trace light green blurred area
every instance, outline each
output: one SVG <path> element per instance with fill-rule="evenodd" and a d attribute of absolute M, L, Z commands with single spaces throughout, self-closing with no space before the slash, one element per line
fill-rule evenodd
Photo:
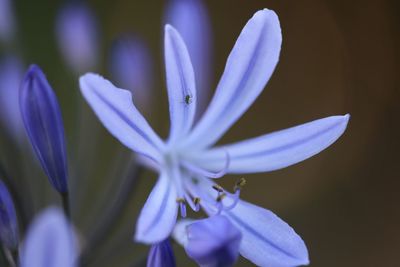
<path fill-rule="evenodd" d="M 286 169 L 268 173 L 246 176 L 248 183 L 243 191 L 243 198 L 273 211 L 295 228 L 309 247 L 311 266 L 398 266 L 398 252 L 400 248 L 400 210 L 398 206 L 400 193 L 399 164 L 400 135 L 399 112 L 399 44 L 400 6 L 398 1 L 382 0 L 347 1 L 343 0 L 265 1 L 248 0 L 244 1 L 219 0 L 206 2 L 211 17 L 214 34 L 214 54 L 215 86 L 224 68 L 225 61 L 237 37 L 247 20 L 258 10 L 266 7 L 275 10 L 280 19 L 283 35 L 283 45 L 279 64 L 265 90 L 246 114 L 222 139 L 223 143 L 255 136 L 330 115 L 350 113 L 351 118 L 348 129 L 342 138 L 326 151 L 306 161 Z M 85 236 L 102 217 L 109 201 L 114 198 L 130 153 L 104 129 L 83 101 L 78 89 L 78 78 L 71 73 L 63 62 L 55 40 L 54 20 L 61 1 L 49 0 L 31 1 L 15 0 L 18 19 L 18 43 L 11 49 L 20 53 L 26 64 L 37 63 L 43 68 L 59 99 L 67 133 L 71 175 L 73 218 L 84 240 Z M 102 66 L 96 71 L 107 77 L 109 49 L 114 38 L 127 31 L 139 34 L 148 43 L 155 61 L 153 109 L 148 119 L 152 125 L 164 138 L 167 134 L 169 122 L 162 55 L 162 21 L 164 1 L 99 0 L 89 2 L 99 19 L 101 38 Z M 148 247 L 133 244 L 132 239 L 136 217 L 147 196 L 156 177 L 154 173 L 146 172 L 135 190 L 123 215 L 99 248 L 90 266 L 129 266 L 146 255 Z M 39 168 L 31 167 L 28 178 L 32 195 L 31 208 L 37 211 L 46 206 L 59 201 L 57 195 L 53 193 Z M 187 258 L 182 249 L 176 245 L 175 250 L 179 266 L 195 266 Z M 238 177 L 227 176 L 220 182 L 230 188 Z M 243 258 L 237 266 L 252 266 Z M 83 124 L 89 131 L 81 136 L 80 128 Z M 13 176 L 19 176 L 18 171 L 11 171 Z M 11 157 L 3 154 L 2 158 Z"/>

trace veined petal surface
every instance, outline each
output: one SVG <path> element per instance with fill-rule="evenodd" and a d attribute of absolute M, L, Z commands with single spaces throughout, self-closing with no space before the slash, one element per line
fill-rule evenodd
<path fill-rule="evenodd" d="M 160 151 L 163 147 L 163 143 L 144 118 L 132 103 L 132 96 L 129 91 L 115 87 L 112 83 L 100 76 L 95 74 L 90 73 L 80 77 L 80 82 L 81 92 L 100 120 L 110 133 L 123 144 L 137 153 L 144 155 L 156 161 L 160 161 Z"/>
<path fill-rule="evenodd" d="M 165 30 L 165 55 L 166 73 L 168 93 L 171 127 L 169 141 L 174 142 L 187 134 L 192 125 L 194 117 L 196 105 L 196 90 L 194 74 L 188 51 L 184 42 L 178 32 L 171 25 L 166 25 Z"/>
<path fill-rule="evenodd" d="M 150 244 L 158 243 L 166 239 L 172 231 L 175 225 L 177 217 L 178 208 L 176 200 L 177 198 L 177 194 L 176 189 L 170 177 L 165 173 L 162 172 L 156 184 L 152 190 L 145 204 L 140 213 L 136 227 L 135 240 L 143 243 Z"/>
<path fill-rule="evenodd" d="M 250 106 L 262 91 L 273 72 L 278 61 L 279 57 L 282 39 L 279 21 L 277 16 L 272 10 L 264 9 L 256 13 L 248 22 L 242 31 L 227 61 L 225 69 L 217 88 L 216 92 L 207 110 L 185 143 L 189 147 L 198 147 L 203 148 L 213 144 L 231 127 Z"/>
<path fill-rule="evenodd" d="M 212 64 L 213 49 L 212 48 L 212 32 L 210 20 L 204 0 L 169 0 L 165 12 L 165 23 L 171 24 L 181 35 L 187 46 L 193 65 L 194 70 L 196 74 L 197 100 L 197 104 L 196 118 L 204 111 L 206 107 L 210 93 L 213 69 Z"/>
<path fill-rule="evenodd" d="M 20 259 L 21 263 L 21 267 L 76 267 L 77 253 L 73 231 L 63 214 L 58 208 L 48 208 L 36 218 L 30 227 L 23 247 Z"/>
<path fill-rule="evenodd" d="M 208 151 L 191 155 L 192 161 L 199 165 L 212 170 L 218 170 L 226 165 L 226 152 L 230 157 L 230 163 L 228 168 L 228 172 L 233 173 L 250 173 L 271 171 L 283 168 L 297 163 L 317 154 L 332 144 L 342 135 L 345 130 L 349 120 L 350 115 L 333 116 L 317 120 L 293 127 L 236 143 L 214 148 Z"/>
<path fill-rule="evenodd" d="M 290 226 L 270 211 L 249 203 L 240 200 L 233 210 L 223 212 L 240 231 L 242 234 L 242 239 L 239 250 L 240 254 L 258 266 L 273 267 L 290 267 L 309 264 L 308 252 L 303 240 L 295 232 Z"/>

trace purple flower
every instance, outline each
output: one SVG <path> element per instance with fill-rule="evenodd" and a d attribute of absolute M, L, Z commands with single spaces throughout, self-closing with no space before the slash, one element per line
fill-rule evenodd
<path fill-rule="evenodd" d="M 20 90 L 20 108 L 25 127 L 34 150 L 50 182 L 55 189 L 61 193 L 68 192 L 67 181 L 67 162 L 63 124 L 59 105 L 56 96 L 41 69 L 36 65 L 31 65 L 24 77 Z"/>
<path fill-rule="evenodd" d="M 240 191 L 243 181 L 239 181 L 233 193 L 227 191 L 210 180 L 228 173 L 250 173 L 272 171 L 292 165 L 315 155 L 336 141 L 344 133 L 350 115 L 329 117 L 270 134 L 223 146 L 213 146 L 250 106 L 262 91 L 273 72 L 278 61 L 281 44 L 281 30 L 277 15 L 271 10 L 265 9 L 258 12 L 251 18 L 242 31 L 229 57 L 223 74 L 211 103 L 197 124 L 193 126 L 197 98 L 194 73 L 187 48 L 179 33 L 170 25 L 165 26 L 165 57 L 171 128 L 168 140 L 162 141 L 132 103 L 130 91 L 117 88 L 108 81 L 96 74 L 87 74 L 80 78 L 81 91 L 89 104 L 107 129 L 124 145 L 141 155 L 142 161 L 158 171 L 160 175 L 141 212 L 136 227 L 135 240 L 149 244 L 159 243 L 169 236 L 175 225 L 179 208 L 184 218 L 187 204 L 196 212 L 201 208 L 210 215 L 223 214 L 241 231 L 243 238 L 239 250 L 242 255 L 260 266 L 294 266 L 308 263 L 308 254 L 303 240 L 284 222 L 269 211 L 240 200 Z"/>
<path fill-rule="evenodd" d="M 15 208 L 13 203 L 12 198 L 4 182 L 0 180 L 0 238 L 1 244 L 8 248 L 8 249 L 13 250 L 17 249 L 19 241 L 19 236 L 18 223 Z"/>
<path fill-rule="evenodd" d="M 3 58 L 0 62 L 0 119 L 4 129 L 6 129 L 10 135 L 19 142 L 24 135 L 24 130 L 20 112 L 19 107 L 19 89 L 23 75 L 23 67 L 21 62 L 17 58 L 9 56 L 10 57 Z"/>
<path fill-rule="evenodd" d="M 48 208 L 39 215 L 30 226 L 22 248 L 21 256 L 20 257 L 21 267 L 76 267 L 77 251 L 73 231 L 71 227 L 61 211 L 56 208 Z"/>
<path fill-rule="evenodd" d="M 111 54 L 111 72 L 113 77 L 117 82 L 118 86 L 128 89 L 131 91 L 134 97 L 134 103 L 141 111 L 149 111 L 151 91 L 153 87 L 153 83 L 151 75 L 152 71 L 152 61 L 146 45 L 141 39 L 133 36 L 125 36 L 115 41 L 112 47 Z"/>
<path fill-rule="evenodd" d="M 15 32 L 15 23 L 13 5 L 13 1 L 11 0 L 0 0 L 0 41 L 8 42 L 11 41 L 14 36 Z"/>
<path fill-rule="evenodd" d="M 79 74 L 86 71 L 93 70 L 96 66 L 98 62 L 98 37 L 96 21 L 91 9 L 86 5 L 82 3 L 75 3 L 73 4 L 69 4 L 63 7 L 58 15 L 56 25 L 56 32 L 58 43 L 64 59 L 72 70 Z"/>
<path fill-rule="evenodd" d="M 223 267 L 232 266 L 238 260 L 240 243 L 242 236 L 241 232 L 225 217 L 220 215 L 216 215 L 209 218 L 197 221 L 186 226 L 186 244 L 184 245 L 186 253 L 201 266 L 216 267 Z"/>
<path fill-rule="evenodd" d="M 210 21 L 206 7 L 204 5 L 203 0 L 169 0 L 165 12 L 165 23 L 174 26 L 181 35 L 186 44 L 193 64 L 193 68 L 196 74 L 197 98 L 197 117 L 205 110 L 210 94 L 210 90 L 212 79 L 212 56 L 213 52 L 212 45 L 212 31 Z"/>
<path fill-rule="evenodd" d="M 159 243 L 153 244 L 150 249 L 147 261 L 147 267 L 174 267 L 176 266 L 175 259 L 170 243 L 168 239 L 165 240 Z"/>

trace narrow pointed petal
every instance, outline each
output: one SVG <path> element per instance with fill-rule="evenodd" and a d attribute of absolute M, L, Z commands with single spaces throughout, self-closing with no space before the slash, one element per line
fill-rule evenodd
<path fill-rule="evenodd" d="M 68 223 L 62 212 L 56 208 L 48 208 L 37 217 L 29 228 L 26 239 L 23 246 L 20 259 L 21 263 L 21 267 L 75 267 L 76 266 L 77 253 L 74 236 L 71 226 Z"/>
<path fill-rule="evenodd" d="M 15 24 L 14 9 L 13 7 L 14 1 L 10 0 L 0 0 L 0 41 L 7 42 L 11 42 L 15 34 Z"/>
<path fill-rule="evenodd" d="M 196 117 L 204 111 L 208 102 L 211 86 L 213 69 L 212 66 L 212 32 L 210 20 L 208 12 L 203 0 L 169 0 L 165 12 L 165 24 L 171 24 L 181 35 L 187 46 L 193 65 L 196 76 L 197 98 L 197 108 Z"/>
<path fill-rule="evenodd" d="M 308 252 L 303 240 L 295 232 L 290 226 L 270 211 L 240 200 L 236 207 L 232 211 L 223 212 L 231 221 L 242 233 L 242 239 L 240 247 L 240 254 L 258 266 L 279 267 L 289 267 L 309 264 Z"/>
<path fill-rule="evenodd" d="M 187 226 L 186 231 L 187 229 L 188 242 L 185 248 L 185 250 L 189 257 L 196 261 L 200 266 L 215 267 L 226 267 L 233 266 L 237 260 L 239 255 L 239 251 L 242 235 L 238 229 L 224 216 L 217 215 L 209 218 L 197 221 Z"/>
<path fill-rule="evenodd" d="M 170 178 L 165 174 L 161 174 L 157 182 L 140 213 L 136 227 L 135 240 L 142 243 L 151 244 L 158 243 L 166 239 L 171 234 L 177 219 L 178 206 L 176 201 L 177 197 L 176 189 Z"/>
<path fill-rule="evenodd" d="M 136 36 L 128 35 L 120 38 L 115 41 L 111 49 L 110 70 L 118 87 L 129 89 L 132 93 L 135 106 L 142 112 L 149 112 L 151 108 L 152 101 L 151 101 L 153 85 L 154 75 L 151 55 L 144 41 Z"/>
<path fill-rule="evenodd" d="M 67 180 L 68 176 L 66 150 L 63 124 L 59 105 L 56 96 L 41 69 L 37 65 L 32 65 L 27 72 L 22 83 L 20 90 L 20 108 L 23 121 L 31 143 L 36 154 L 50 182 L 55 189 L 60 192 L 68 192 Z"/>
<path fill-rule="evenodd" d="M 170 142 L 174 142 L 186 134 L 190 129 L 192 125 L 194 117 L 196 105 L 196 91 L 194 74 L 193 69 L 186 46 L 180 35 L 172 26 L 166 25 L 165 30 L 165 55 L 166 73 L 168 92 L 171 125 L 170 136 Z"/>
<path fill-rule="evenodd" d="M 227 61 L 225 69 L 214 96 L 209 106 L 204 115 L 194 129 L 186 143 L 187 147 L 206 147 L 215 143 L 240 117 L 251 105 L 264 88 L 274 70 L 279 58 L 282 39 L 280 25 L 277 15 L 271 10 L 264 9 L 258 12 L 251 18 L 242 31 Z"/>
<path fill-rule="evenodd" d="M 283 168 L 297 163 L 313 156 L 317 154 L 335 142 L 344 132 L 348 123 L 350 116 L 345 114 L 344 116 L 333 116 L 317 120 L 290 128 L 240 142 L 213 149 L 203 153 L 199 156 L 193 155 L 193 159 L 199 166 L 203 166 L 213 170 L 218 170 L 225 165 L 226 152 L 229 153 L 231 160 L 228 173 L 250 173 L 271 171 Z"/>
<path fill-rule="evenodd" d="M 152 245 L 150 250 L 149 253 L 147 261 L 147 267 L 175 267 L 176 263 L 174 255 L 172 248 L 168 239 L 165 240 L 159 243 Z"/>
<path fill-rule="evenodd" d="M 4 182 L 0 180 L 0 240 L 2 245 L 11 250 L 16 250 L 18 246 L 19 240 L 19 236 L 18 223 L 14 204 L 10 193 L 7 187 Z"/>
<path fill-rule="evenodd" d="M 23 124 L 19 107 L 19 88 L 23 77 L 24 71 L 22 64 L 19 59 L 11 56 L 3 58 L 0 62 L 0 119 L 3 127 L 16 141 L 20 141 L 25 134 L 25 130 Z"/>
<path fill-rule="evenodd" d="M 70 3 L 63 7 L 58 15 L 56 23 L 56 34 L 61 52 L 66 62 L 72 70 L 79 74 L 89 71 L 93 71 L 98 62 L 98 31 L 95 17 L 90 8 L 86 4 L 78 3 Z"/>
<path fill-rule="evenodd" d="M 86 100 L 108 131 L 124 145 L 136 152 L 157 161 L 160 161 L 160 150 L 163 146 L 162 142 L 144 118 L 132 103 L 132 96 L 129 91 L 117 88 L 107 80 L 98 75 L 89 73 L 80 78 L 80 83 L 81 91 Z"/>

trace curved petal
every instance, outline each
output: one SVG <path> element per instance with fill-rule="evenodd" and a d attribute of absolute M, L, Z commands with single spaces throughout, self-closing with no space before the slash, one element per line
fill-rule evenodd
<path fill-rule="evenodd" d="M 168 23 L 175 27 L 181 35 L 187 46 L 193 65 L 196 76 L 197 96 L 197 104 L 196 118 L 205 110 L 211 92 L 210 90 L 212 79 L 213 70 L 212 65 L 212 56 L 213 52 L 212 45 L 212 32 L 210 20 L 205 4 L 203 0 L 169 0 L 165 12 L 165 23 Z"/>
<path fill-rule="evenodd" d="M 174 254 L 172 248 L 168 239 L 165 240 L 159 243 L 152 245 L 147 258 L 147 267 L 176 267 L 176 263 Z"/>
<path fill-rule="evenodd" d="M 148 244 L 152 244 L 160 242 L 166 239 L 172 231 L 176 221 L 178 208 L 176 200 L 177 196 L 176 189 L 170 178 L 164 173 L 162 173 L 153 189 L 140 213 L 136 228 L 135 240 L 141 242 Z"/>
<path fill-rule="evenodd" d="M 348 114 L 343 116 L 333 116 L 317 120 L 290 128 L 240 142 L 209 150 L 203 153 L 194 154 L 190 156 L 192 161 L 198 165 L 211 170 L 218 170 L 223 167 L 226 161 L 226 153 L 228 152 L 231 158 L 228 173 L 250 173 L 271 171 L 283 168 L 297 163 L 317 154 L 332 144 L 342 135 L 346 128 L 350 116 Z"/>
<path fill-rule="evenodd" d="M 271 10 L 264 9 L 258 12 L 251 18 L 242 31 L 227 61 L 225 69 L 214 96 L 207 110 L 193 131 L 186 143 L 187 147 L 206 147 L 216 142 L 229 128 L 250 106 L 261 92 L 272 74 L 278 61 L 282 39 L 280 25 L 277 15 Z"/>
<path fill-rule="evenodd" d="M 175 241 L 180 245 L 184 247 L 185 246 L 187 245 L 188 241 L 188 237 L 186 228 L 191 224 L 195 222 L 197 220 L 189 218 L 184 218 L 186 219 L 182 219 L 178 220 L 176 224 L 172 233 L 172 236 Z"/>
<path fill-rule="evenodd" d="M 290 226 L 270 211 L 240 200 L 236 207 L 230 211 L 223 212 L 231 221 L 242 233 L 242 239 L 239 251 L 241 255 L 251 261 L 258 266 L 279 267 L 289 267 L 309 264 L 308 256 L 308 252 L 303 240 L 295 232 Z"/>
<path fill-rule="evenodd" d="M 19 98 L 20 110 L 23 121 L 31 144 L 35 153 L 52 186 L 59 192 L 63 193 L 68 191 L 68 169 L 64 129 L 61 112 L 56 96 L 40 67 L 36 65 L 31 65 L 26 73 L 21 85 Z"/>
<path fill-rule="evenodd" d="M 170 142 L 174 142 L 186 134 L 190 129 L 192 125 L 194 117 L 196 105 L 196 94 L 195 81 L 193 69 L 186 46 L 179 34 L 172 26 L 166 24 L 165 31 L 165 55 L 166 73 L 168 92 L 171 125 L 170 136 Z"/>
<path fill-rule="evenodd" d="M 80 77 L 80 82 L 81 92 L 100 120 L 113 136 L 119 140 L 124 145 L 138 153 L 142 154 L 158 161 L 160 160 L 160 150 L 164 146 L 161 140 L 156 134 L 144 118 L 132 103 L 132 97 L 129 91 L 117 88 L 107 80 L 100 76 L 95 74 L 90 73 Z"/>
<path fill-rule="evenodd" d="M 58 208 L 49 208 L 38 216 L 30 227 L 21 254 L 21 267 L 51 267 L 55 266 L 60 267 L 72 267 L 76 266 L 75 262 L 77 258 L 77 253 L 73 233 L 71 228 L 63 214 Z"/>

